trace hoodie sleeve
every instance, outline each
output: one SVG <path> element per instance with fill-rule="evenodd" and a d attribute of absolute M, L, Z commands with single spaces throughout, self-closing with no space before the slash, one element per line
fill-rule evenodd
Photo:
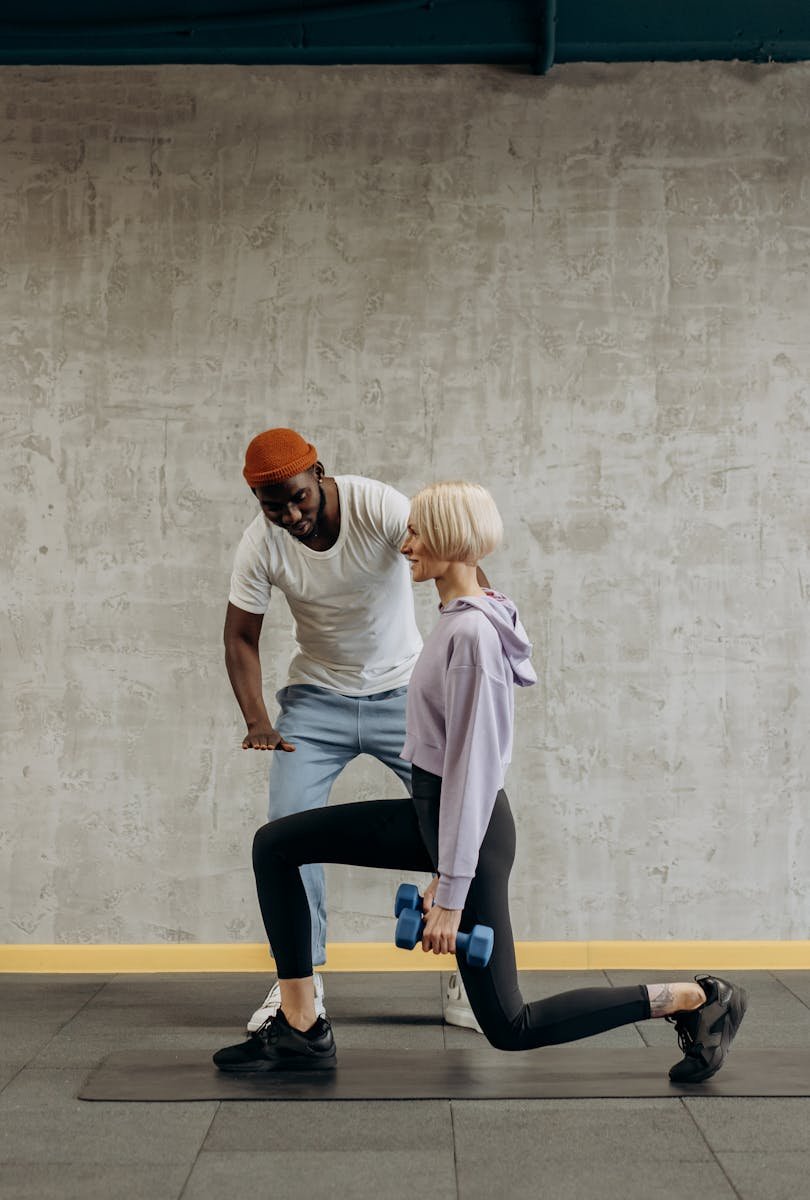
<path fill-rule="evenodd" d="M 439 882 L 435 902 L 444 908 L 461 909 L 476 871 L 480 847 L 486 833 L 498 791 L 503 783 L 502 751 L 499 734 L 511 725 L 508 684 L 478 664 L 453 667 L 451 662 L 445 681 L 445 715 L 446 743 L 439 817 Z"/>

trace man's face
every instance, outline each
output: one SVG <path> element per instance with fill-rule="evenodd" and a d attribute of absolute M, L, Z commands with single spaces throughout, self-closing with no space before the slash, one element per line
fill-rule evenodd
<path fill-rule="evenodd" d="M 320 477 L 315 468 L 309 471 L 301 473 L 275 484 L 256 487 L 254 492 L 267 519 L 299 540 L 305 540 L 313 533 L 324 499 L 320 485 Z"/>

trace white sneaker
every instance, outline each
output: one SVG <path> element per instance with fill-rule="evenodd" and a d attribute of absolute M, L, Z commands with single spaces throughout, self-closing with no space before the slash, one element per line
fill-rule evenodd
<path fill-rule="evenodd" d="M 253 1014 L 247 1024 L 246 1030 L 248 1034 L 255 1032 L 271 1017 L 276 1015 L 281 1003 L 280 983 L 276 982 L 271 988 L 261 1005 Z M 324 996 L 324 987 L 322 978 L 320 974 L 315 973 L 313 977 L 314 981 L 314 998 L 316 1017 L 325 1017 Z"/>
<path fill-rule="evenodd" d="M 443 1001 L 443 1015 L 446 1023 L 471 1029 L 482 1034 L 481 1028 L 471 1008 L 460 974 L 453 972 L 449 978 Z"/>

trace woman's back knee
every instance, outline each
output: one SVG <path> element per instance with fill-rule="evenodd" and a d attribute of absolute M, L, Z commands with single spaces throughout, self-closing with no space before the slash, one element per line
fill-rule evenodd
<path fill-rule="evenodd" d="M 492 1047 L 501 1051 L 510 1052 L 514 1052 L 519 1051 L 523 1048 L 518 1037 L 510 1030 L 500 1030 L 492 1032 L 484 1030 L 485 1034 L 489 1043 Z"/>

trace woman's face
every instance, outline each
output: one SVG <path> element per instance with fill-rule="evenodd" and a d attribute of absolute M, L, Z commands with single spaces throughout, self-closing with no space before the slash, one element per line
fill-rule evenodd
<path fill-rule="evenodd" d="M 408 524 L 406 537 L 401 548 L 401 552 L 410 563 L 412 580 L 417 583 L 437 578 L 445 574 L 449 564 L 445 561 L 434 558 L 428 552 L 421 539 L 412 514 Z"/>

